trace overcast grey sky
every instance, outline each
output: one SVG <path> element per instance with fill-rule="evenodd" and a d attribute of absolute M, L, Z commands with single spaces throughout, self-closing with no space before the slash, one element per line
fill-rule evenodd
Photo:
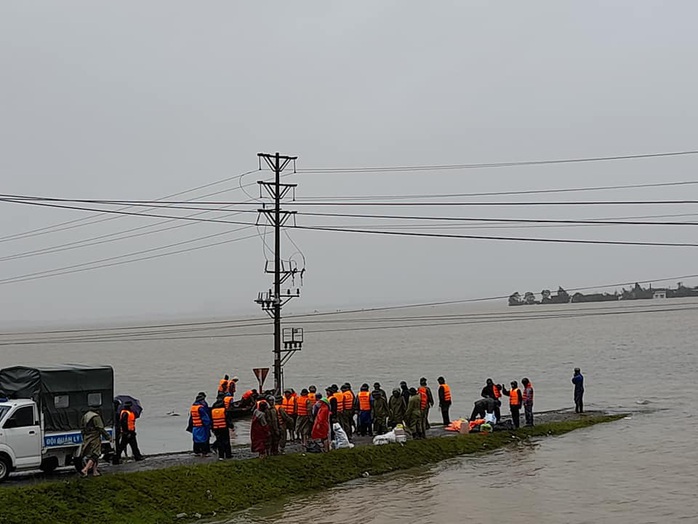
<path fill-rule="evenodd" d="M 696 149 L 696 20 L 698 5 L 689 1 L 407 2 L 190 2 L 18 1 L 0 3 L 0 192 L 78 198 L 153 199 L 255 169 L 259 151 L 299 155 L 298 168 L 490 162 L 609 155 Z M 297 230 L 291 233 L 308 261 L 302 299 L 290 305 L 290 311 L 484 296 L 694 273 L 697 248 L 546 245 L 462 240 L 381 237 Z M 270 286 L 259 237 L 207 249 L 47 279 L 0 285 L 0 316 L 3 324 L 163 316 L 258 314 L 255 295 Z M 601 163 L 437 172 L 290 175 L 302 196 L 391 195 L 535 189 L 694 180 L 697 157 Z M 195 224 L 150 235 L 50 254 L 0 262 L 0 280 L 75 265 L 211 235 L 239 225 Z M 400 209 L 402 213 L 503 217 L 612 217 L 697 212 L 696 206 L 630 207 L 617 208 L 447 209 Z M 462 230 L 473 234 L 695 242 L 694 228 L 592 228 Z M 161 222 L 133 216 L 64 231 L 0 243 L 0 258 Z M 0 203 L 0 238 L 81 217 L 87 213 Z M 525 199 L 649 199 L 698 198 L 698 188 L 684 187 L 529 197 Z M 213 198 L 237 201 L 247 199 L 233 181 L 208 190 L 231 190 Z M 342 219 L 301 218 L 298 223 L 338 224 Z M 256 173 L 243 178 L 245 184 L 258 180 Z"/>

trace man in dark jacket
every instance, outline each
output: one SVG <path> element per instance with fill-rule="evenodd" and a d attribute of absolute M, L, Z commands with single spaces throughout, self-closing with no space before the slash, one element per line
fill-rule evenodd
<path fill-rule="evenodd" d="M 132 401 L 126 401 L 119 415 L 119 421 L 120 437 L 117 446 L 116 456 L 113 462 L 115 464 L 119 464 L 122 453 L 126 451 L 127 446 L 131 446 L 132 455 L 136 461 L 140 461 L 144 459 L 139 449 L 136 437 L 135 425 L 136 415 L 133 409 Z"/>
<path fill-rule="evenodd" d="M 449 411 L 452 403 L 450 387 L 447 385 L 443 376 L 439 376 L 437 380 L 439 384 L 438 392 L 439 402 L 439 407 L 442 414 L 443 423 L 444 427 L 448 426 L 450 423 Z"/>
<path fill-rule="evenodd" d="M 486 385 L 483 388 L 481 394 L 482 397 L 488 397 L 496 400 L 494 413 L 497 422 L 500 422 L 501 418 L 501 410 L 500 412 L 501 400 L 500 402 L 502 386 L 494 383 L 492 379 L 488 378 L 486 381 Z"/>
<path fill-rule="evenodd" d="M 574 385 L 574 391 L 575 413 L 583 413 L 583 406 L 584 384 L 584 378 L 581 372 L 580 368 L 574 368 L 574 375 L 572 378 L 572 382 Z"/>

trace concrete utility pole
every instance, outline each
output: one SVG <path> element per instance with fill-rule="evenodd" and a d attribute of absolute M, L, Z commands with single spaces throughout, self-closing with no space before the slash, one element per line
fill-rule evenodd
<path fill-rule="evenodd" d="M 283 305 L 293 298 L 300 296 L 300 289 L 293 291 L 289 288 L 282 294 L 282 286 L 290 277 L 294 277 L 300 271 L 290 260 L 284 261 L 281 257 L 281 229 L 291 216 L 295 215 L 296 211 L 286 211 L 281 209 L 281 200 L 291 191 L 295 192 L 296 184 L 280 184 L 281 174 L 286 168 L 290 162 L 294 161 L 294 170 L 296 157 L 277 154 L 259 153 L 260 167 L 262 158 L 275 176 L 273 182 L 258 181 L 261 195 L 263 188 L 273 201 L 273 206 L 268 208 L 264 206 L 258 210 L 274 229 L 274 257 L 273 268 L 269 268 L 269 260 L 266 264 L 265 272 L 274 274 L 273 291 L 259 293 L 256 302 L 270 315 L 274 322 L 274 365 L 273 370 L 275 395 L 281 395 L 283 387 L 283 366 L 294 352 L 301 349 L 303 336 L 302 329 L 292 328 L 283 331 L 283 350 L 282 343 L 281 313 Z M 302 279 L 303 268 L 300 272 Z"/>

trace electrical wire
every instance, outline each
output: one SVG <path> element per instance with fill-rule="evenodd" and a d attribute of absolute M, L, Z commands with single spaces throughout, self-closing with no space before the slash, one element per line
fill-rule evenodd
<path fill-rule="evenodd" d="M 586 163 L 641 159 L 672 157 L 689 156 L 698 154 L 698 149 L 681 151 L 623 155 L 554 159 L 485 163 L 425 165 L 389 166 L 367 167 L 345 167 L 311 168 L 299 169 L 297 173 L 347 173 L 368 172 L 372 173 L 449 170 L 496 168 L 563 164 Z"/>

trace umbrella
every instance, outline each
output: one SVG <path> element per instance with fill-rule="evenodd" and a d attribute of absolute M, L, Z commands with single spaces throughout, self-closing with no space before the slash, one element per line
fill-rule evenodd
<path fill-rule="evenodd" d="M 132 404 L 132 410 L 136 417 L 139 418 L 143 410 L 143 408 L 139 400 L 135 398 L 128 395 L 119 395 L 114 398 L 117 413 L 120 413 L 123 408 L 123 405 L 129 400 Z"/>

